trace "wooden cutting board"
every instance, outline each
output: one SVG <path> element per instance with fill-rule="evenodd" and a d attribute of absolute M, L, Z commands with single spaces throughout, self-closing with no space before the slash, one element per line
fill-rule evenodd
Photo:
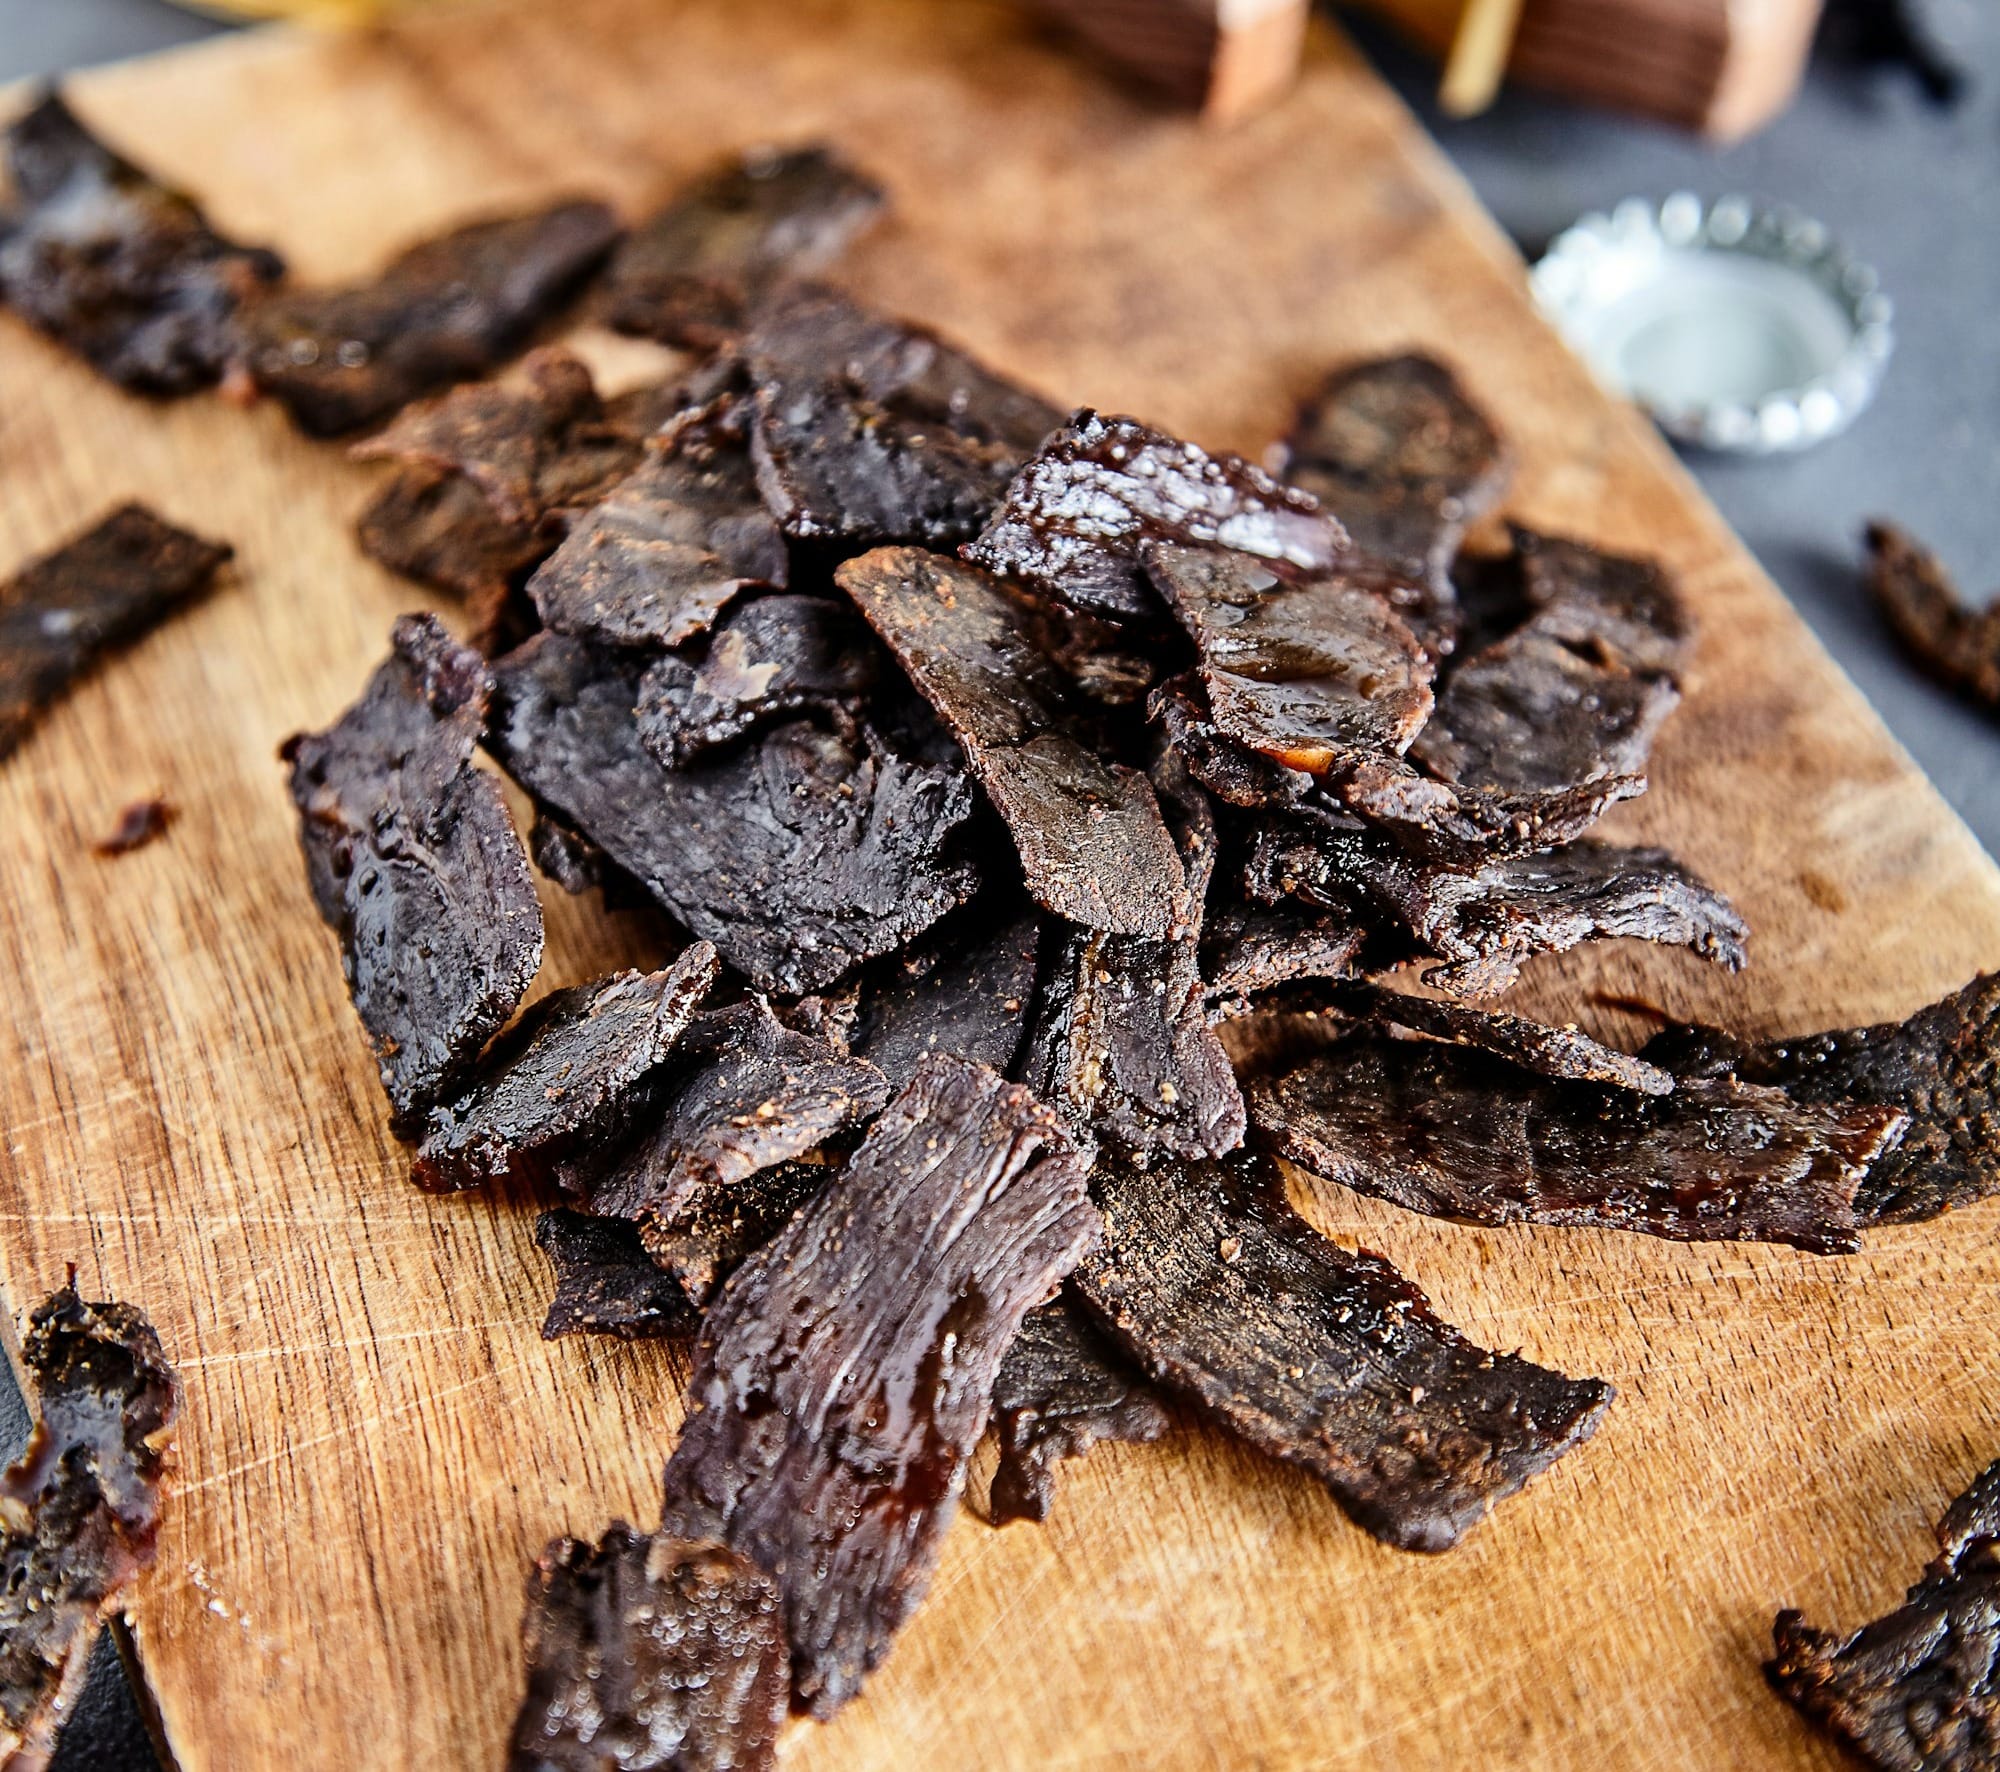
<path fill-rule="evenodd" d="M 184 1771 L 495 1767 L 521 1680 L 516 1634 L 523 1571 L 549 1535 L 653 1519 L 687 1369 L 673 1349 L 537 1338 L 550 1281 L 524 1196 L 426 1198 L 408 1185 L 328 936 L 308 905 L 275 747 L 351 700 L 417 593 L 360 558 L 350 525 L 376 479 L 262 409 L 135 403 L 0 317 L 0 563 L 10 564 L 133 494 L 239 548 L 232 583 L 77 694 L 0 772 L 0 1284 L 18 1313 L 77 1265 L 84 1292 L 149 1310 L 186 1379 L 180 1486 L 132 1617 L 166 1730 Z M 395 245 L 477 211 L 576 188 L 640 206 L 719 150 L 825 136 L 887 180 L 897 215 L 851 264 L 861 295 L 938 325 L 1050 394 L 1140 414 L 1210 445 L 1257 451 L 1330 359 L 1414 343 L 1447 354 L 1519 446 L 1515 515 L 1670 561 L 1704 624 L 1697 685 L 1661 747 L 1653 793 L 1613 821 L 1619 835 L 1667 842 L 1736 897 L 1755 930 L 1753 969 L 1733 978 L 1679 955 L 1623 946 L 1531 969 L 1517 1005 L 1631 1037 L 1607 998 L 1631 996 L 1758 1034 L 1905 1013 L 2000 960 L 2000 877 L 1642 423 L 1601 396 L 1529 310 L 1519 262 L 1393 99 L 1338 40 L 1317 36 L 1296 95 L 1233 133 L 1213 134 L 1099 83 L 1005 10 L 971 0 L 572 0 L 422 18 L 376 37 L 248 36 L 77 80 L 83 113 L 313 279 L 365 272 Z M 1848 1626 L 1886 1607 L 1928 1554 L 1928 1521 L 2000 1444 L 1999 1206 L 1876 1235 L 1857 1257 L 1436 1224 L 1326 1188 L 1302 1188 L 1323 1229 L 1389 1255 L 1472 1337 L 1619 1387 L 1600 1434 L 1441 1558 L 1397 1554 L 1355 1529 L 1317 1486 L 1188 1421 L 1160 1446 L 1103 1450 L 1069 1471 L 1047 1528 L 955 1524 L 930 1598 L 860 1702 L 787 1738 L 790 1768 L 1189 1767 L 1835 1767 L 1758 1674 L 1778 1605 Z M 653 955 L 648 925 L 551 892 L 546 986 Z M 167 840 L 115 862 L 88 853 L 125 800 L 164 790 L 183 811 Z"/>

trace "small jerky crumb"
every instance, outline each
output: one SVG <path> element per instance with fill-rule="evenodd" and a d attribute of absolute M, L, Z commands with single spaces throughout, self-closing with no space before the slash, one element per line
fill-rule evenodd
<path fill-rule="evenodd" d="M 165 798 L 155 797 L 131 802 L 122 809 L 111 832 L 92 846 L 95 854 L 104 857 L 113 857 L 125 854 L 142 847 L 164 835 L 177 814 L 175 809 Z"/>

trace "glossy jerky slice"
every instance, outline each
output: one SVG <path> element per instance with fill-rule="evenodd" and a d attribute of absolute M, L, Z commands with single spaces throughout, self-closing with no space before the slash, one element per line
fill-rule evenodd
<path fill-rule="evenodd" d="M 1986 1772 L 2000 1761 L 2000 1516 L 1993 1507 L 2000 1467 L 1989 1467 L 1938 1525 L 1939 1552 L 1897 1610 L 1844 1638 L 1809 1626 L 1797 1610 L 1780 1611 L 1774 1625 L 1775 1655 L 1764 1667 L 1774 1688 L 1811 1720 L 1880 1772 Z"/>
<path fill-rule="evenodd" d="M 823 1719 L 854 1694 L 923 1595 L 964 1481 L 966 1462 L 986 1424 L 999 1366 L 1026 1310 L 1044 1301 L 1100 1234 L 1100 1219 L 1084 1193 L 1084 1166 L 1049 1110 L 987 1068 L 942 1056 L 927 1060 L 831 1184 L 732 1277 L 707 1314 L 697 1347 L 691 1415 L 666 1473 L 666 1530 L 721 1539 L 772 1575 L 784 1597 L 796 1700 Z"/>
<path fill-rule="evenodd" d="M 710 941 L 760 989 L 792 996 L 826 988 L 863 960 L 899 948 L 973 893 L 975 870 L 944 852 L 948 839 L 974 810 L 972 785 L 959 769 L 905 759 L 867 731 L 850 738 L 795 721 L 681 771 L 664 771 L 641 744 L 636 718 L 639 670 L 569 637 L 545 633 L 497 664 L 496 718 L 486 741 L 508 772 L 561 822 L 585 834 L 693 933 Z"/>
<path fill-rule="evenodd" d="M 406 249 L 372 281 L 334 290 L 298 290 L 259 302 L 245 317 L 245 360 L 257 387 L 281 400 L 301 429 L 314 436 L 335 436 L 376 422 L 437 387 L 486 375 L 529 338 L 536 326 L 556 312 L 603 259 L 619 233 L 614 215 L 604 204 L 571 200 L 518 216 L 470 224 Z"/>
<path fill-rule="evenodd" d="M 872 634 L 846 604 L 812 596 L 765 596 L 741 605 L 721 619 L 703 657 L 697 660 L 671 653 L 650 665 L 638 688 L 637 717 L 642 743 L 664 767 L 675 768 L 740 737 L 767 720 L 818 710 L 848 711 L 866 695 L 878 676 L 880 650 Z"/>
<path fill-rule="evenodd" d="M 1254 1125 L 1279 1153 L 1327 1179 L 1429 1215 L 1491 1225 L 1540 1223 L 1628 1230 L 1681 1241 L 1763 1241 L 1834 1255 L 1859 1248 L 1853 1196 L 1863 1173 L 1901 1125 L 1892 1109 L 1796 1104 L 1778 1090 L 1722 1082 L 1684 1081 L 1665 1097 L 1571 1081 L 1536 1080 L 1489 1052 L 1361 1036 L 1343 1042 L 1282 1077 L 1252 1085 Z"/>
<path fill-rule="evenodd" d="M 1257 1449 L 1313 1473 L 1357 1524 L 1391 1545 L 1416 1552 L 1448 1550 L 1487 1511 L 1592 1433 L 1612 1394 L 1602 1381 L 1571 1379 L 1513 1356 L 1483 1351 L 1434 1315 L 1422 1293 L 1381 1258 L 1330 1243 L 1291 1209 L 1272 1159 L 1247 1153 L 1210 1163 L 1101 1164 L 1095 1177 L 1108 1228 L 1105 1247 L 1079 1270 L 1074 1289 L 1116 1343 L 1150 1375 Z"/>
<path fill-rule="evenodd" d="M 669 431 L 631 475 L 612 487 L 574 522 L 567 537 L 529 581 L 528 590 L 544 622 L 554 630 L 624 647 L 675 646 L 706 630 L 727 603 L 749 585 L 784 586 L 789 569 L 782 537 L 759 499 L 748 455 L 725 404 L 689 415 Z"/>
<path fill-rule="evenodd" d="M 70 1283 L 33 1310 L 22 1349 L 23 1363 L 34 1380 L 41 1415 L 20 1458 L 0 1474 L 0 1761 L 10 1766 L 41 1766 L 82 1685 L 91 1641 L 125 1585 L 152 1560 L 170 1432 L 178 1405 L 177 1384 L 151 1325 L 129 1304 L 83 1302 Z"/>
<path fill-rule="evenodd" d="M 1084 408 L 1020 470 L 988 526 L 964 552 L 968 560 L 1086 610 L 1120 619 L 1153 620 L 1160 610 L 1139 555 L 1144 542 L 1219 546 L 1313 573 L 1335 566 L 1347 541 L 1344 530 L 1309 496 L 1280 484 L 1235 455 L 1214 455 L 1127 418 L 1107 418 Z"/>
<path fill-rule="evenodd" d="M 1105 760 L 1090 741 L 1074 692 L 1053 665 L 1031 645 L 1014 605 L 995 581 L 977 568 L 913 549 L 887 549 L 846 563 L 835 576 L 963 747 L 972 769 L 1010 829 L 1031 893 L 1043 907 L 1082 926 L 1121 933 L 1165 937 L 1185 915 L 1183 872 L 1150 785 L 1140 773 Z"/>
<path fill-rule="evenodd" d="M 510 1741 L 507 1772 L 754 1772 L 775 1765 L 776 1741 L 789 1704 L 788 1668 L 780 1599 L 771 1579 L 723 1545 L 640 1533 L 615 1521 L 595 1547 L 560 1538 L 544 1549 L 529 1577 L 521 1638 L 529 1681 Z"/>
<path fill-rule="evenodd" d="M 718 970 L 715 950 L 697 941 L 669 968 L 648 975 L 626 970 L 553 993 L 536 1004 L 484 1063 L 472 1087 L 457 1100 L 434 1108 L 415 1163 L 418 1182 L 433 1189 L 460 1189 L 523 1169 L 532 1171 L 611 1141 L 626 1130 L 631 1115 L 641 1111 Z"/>
<path fill-rule="evenodd" d="M 270 251 L 240 246 L 215 232 L 195 202 L 158 182 L 93 136 L 55 93 L 49 95 L 5 130 L 5 150 L 16 208 L 0 211 L 0 298 L 36 326 L 78 352 L 113 382 L 141 393 L 180 395 L 217 382 L 233 351 L 237 310 L 284 274 L 282 261 Z"/>
<path fill-rule="evenodd" d="M 1148 698 L 1148 714 L 1205 789 L 1226 803 L 1243 808 L 1289 805 L 1312 794 L 1314 777 L 1258 752 L 1220 730 L 1196 677 L 1187 674 L 1162 683 Z"/>
<path fill-rule="evenodd" d="M 1337 573 L 1301 579 L 1284 577 L 1267 561 L 1241 552 L 1147 543 L 1140 551 L 1150 577 L 1193 638 L 1201 655 L 1200 673 L 1214 723 L 1226 735 L 1286 767 L 1318 775 L 1356 751 L 1401 755 L 1430 715 L 1432 663 L 1384 599 Z"/>
<path fill-rule="evenodd" d="M 1105 1442 L 1152 1443 L 1172 1424 L 1162 1400 L 1073 1304 L 1061 1299 L 1028 1313 L 1001 1367 L 994 1389 L 994 1416 L 1001 1458 L 992 1483 L 990 1501 L 994 1524 L 1046 1519 L 1054 1500 L 1057 1465 Z"/>
<path fill-rule="evenodd" d="M 897 955 L 885 959 L 866 985 L 851 1049 L 877 1066 L 897 1089 L 906 1086 L 924 1059 L 939 1052 L 986 1064 L 1004 1075 L 1012 1075 L 1034 1002 L 1043 924 L 1024 902 L 1008 913 L 980 898 Z"/>
<path fill-rule="evenodd" d="M 694 1197 L 669 1226 L 653 1219 L 639 1228 L 640 1243 L 659 1270 L 670 1276 L 688 1301 L 705 1308 L 720 1286 L 745 1259 L 770 1241 L 806 1201 L 822 1190 L 837 1171 L 828 1164 L 800 1159 L 763 1167 L 727 1189 L 706 1191 Z"/>
<path fill-rule="evenodd" d="M 618 330 L 682 347 L 708 349 L 722 343 L 743 324 L 749 299 L 778 277 L 805 275 L 829 265 L 884 210 L 887 198 L 881 186 L 822 145 L 779 151 L 758 151 L 724 161 L 691 183 L 660 210 L 636 227 L 617 251 L 605 275 L 603 305 L 606 322 Z"/>
<path fill-rule="evenodd" d="M 1803 1102 L 1835 1105 L 1849 1102 L 1902 1111 L 1910 1122 L 1900 1142 L 1876 1159 L 1861 1187 L 1857 1205 L 1865 1223 L 1918 1222 L 2000 1190 L 2000 974 L 1986 974 L 1906 1020 L 1758 1043 L 1744 1042 L 1713 1028 L 1669 1027 L 1648 1044 L 1642 1055 L 1684 1074 L 1731 1075 L 1746 1083 L 1772 1086 Z"/>
<path fill-rule="evenodd" d="M 1898 526 L 1878 520 L 1867 527 L 1867 586 L 1889 625 L 1910 654 L 1933 675 L 1990 705 L 2000 705 L 2000 605 L 1977 609 L 1967 606 L 1939 559 Z"/>
<path fill-rule="evenodd" d="M 629 1340 L 692 1334 L 699 1317 L 675 1277 L 656 1264 L 639 1239 L 637 1227 L 628 1221 L 557 1209 L 539 1214 L 533 1235 L 556 1269 L 556 1290 L 543 1323 L 542 1337 L 549 1340 L 576 1333 L 606 1334 Z"/>
<path fill-rule="evenodd" d="M 339 936 L 349 993 L 376 1053 L 379 1073 L 397 1126 L 412 1129 L 435 1100 L 464 1084 L 482 1048 L 517 1009 L 539 966 L 545 931 L 526 856 L 497 781 L 471 763 L 490 696 L 490 678 L 479 655 L 456 644 L 433 616 L 409 616 L 395 624 L 392 652 L 357 703 L 326 731 L 296 735 L 284 746 L 310 886 L 322 916 Z"/>
<path fill-rule="evenodd" d="M 172 613 L 205 592 L 234 550 L 171 526 L 138 503 L 121 505 L 72 540 L 21 567 L 0 586 L 0 760 L 4 760 L 56 702 L 107 653 L 138 640 Z"/>

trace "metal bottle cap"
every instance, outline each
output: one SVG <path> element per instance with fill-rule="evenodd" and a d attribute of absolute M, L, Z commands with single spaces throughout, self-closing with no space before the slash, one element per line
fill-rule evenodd
<path fill-rule="evenodd" d="M 1873 271 L 1832 242 L 1821 224 L 1787 209 L 1761 207 L 1742 197 L 1723 197 L 1708 207 L 1694 194 L 1678 193 L 1658 206 L 1630 198 L 1609 214 L 1589 214 L 1557 238 L 1531 274 L 1536 299 L 1564 336 L 1608 386 L 1639 401 L 1673 438 L 1713 449 L 1754 455 L 1804 448 L 1844 430 L 1871 400 L 1893 347 L 1892 308 Z"/>

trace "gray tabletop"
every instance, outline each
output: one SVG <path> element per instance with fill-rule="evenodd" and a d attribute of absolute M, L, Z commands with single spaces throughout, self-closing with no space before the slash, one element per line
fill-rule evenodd
<path fill-rule="evenodd" d="M 1377 30 L 1364 31 L 1365 46 L 1434 130 L 1490 208 L 1531 254 L 1577 215 L 1632 195 L 1741 193 L 1790 203 L 1817 216 L 1879 270 L 1898 307 L 1898 352 L 1878 401 L 1850 434 L 1799 457 L 1761 462 L 1691 456 L 1689 464 L 1722 511 L 1988 849 L 2000 849 L 2000 724 L 1936 689 L 1887 644 L 1857 579 L 1858 528 L 1869 515 L 1892 515 L 1933 545 L 1976 598 L 2000 588 L 2000 50 L 2000 11 L 1959 0 L 1951 26 L 1976 75 L 1970 99 L 1951 112 L 1928 107 L 1909 78 L 1891 70 L 1864 71 L 1822 54 L 1796 107 L 1747 145 L 1720 151 L 1661 129 L 1514 92 L 1474 122 L 1443 122 L 1427 101 L 1433 72 Z M 154 0 L 0 0 L 0 79 L 43 74 L 191 40 L 219 28 Z M 58 1755 L 56 1772 L 151 1772 L 154 1762 L 109 1641 L 93 1662 L 89 1690 Z M 0 1367 L 0 1443 L 19 1444 L 28 1422 Z"/>

